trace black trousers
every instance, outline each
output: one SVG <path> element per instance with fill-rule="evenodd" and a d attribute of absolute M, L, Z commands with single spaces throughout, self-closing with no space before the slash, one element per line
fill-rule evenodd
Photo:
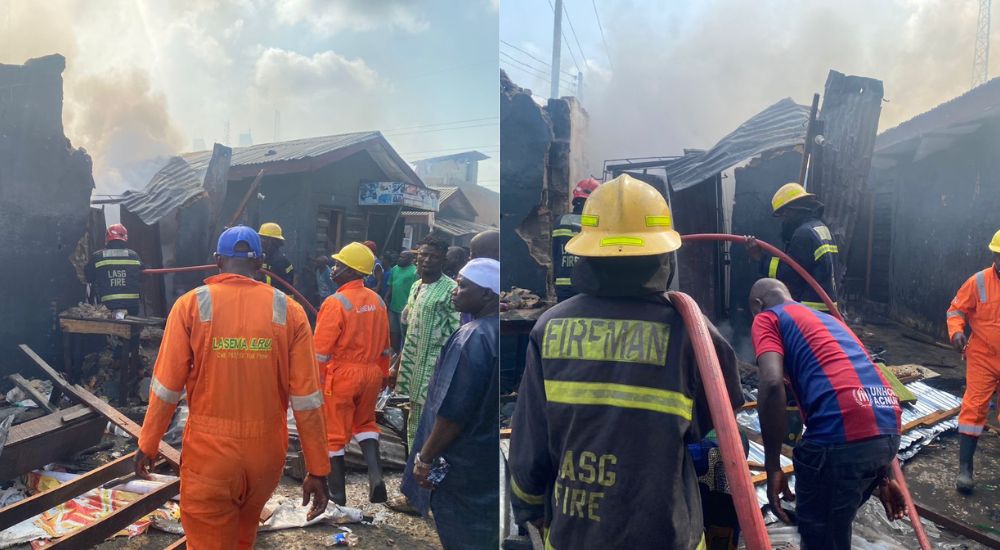
<path fill-rule="evenodd" d="M 822 445 L 803 439 L 794 450 L 796 513 L 802 550 L 849 550 L 851 546 L 852 524 L 858 510 L 869 498 L 887 472 L 899 446 L 900 436 L 884 436 L 860 442 L 836 445 Z"/>

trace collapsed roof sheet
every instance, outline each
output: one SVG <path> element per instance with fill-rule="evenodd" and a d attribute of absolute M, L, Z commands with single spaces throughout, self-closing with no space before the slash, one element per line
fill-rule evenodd
<path fill-rule="evenodd" d="M 166 165 L 157 172 L 142 191 L 127 191 L 121 204 L 132 213 L 137 215 L 146 225 L 154 225 L 166 214 L 196 198 L 207 194 L 202 185 L 208 166 L 208 159 L 197 170 L 183 158 L 174 156 L 170 158 Z M 209 151 L 208 158 L 212 157 Z"/>
<path fill-rule="evenodd" d="M 767 108 L 745 122 L 707 151 L 689 153 L 666 166 L 665 170 L 672 189 L 678 191 L 695 185 L 743 161 L 768 151 L 802 144 L 805 138 L 809 115 L 809 108 L 795 103 L 791 98 L 785 98 Z"/>

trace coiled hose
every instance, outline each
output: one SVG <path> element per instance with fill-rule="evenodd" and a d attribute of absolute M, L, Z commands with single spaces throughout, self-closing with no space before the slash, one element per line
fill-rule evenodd
<path fill-rule="evenodd" d="M 156 275 L 205 271 L 218 269 L 218 266 L 207 264 L 205 265 L 168 268 L 158 268 L 144 269 L 142 274 L 151 275 Z M 279 283 L 286 289 L 290 291 L 296 298 L 298 302 L 316 317 L 319 313 L 314 306 L 292 285 L 277 275 L 265 269 L 259 270 Z"/>
<path fill-rule="evenodd" d="M 706 385 L 706 391 L 712 390 L 719 399 L 709 399 L 711 406 L 716 401 L 721 402 L 709 410 L 719 433 L 724 463 L 729 467 L 731 459 L 737 461 L 735 480 L 729 477 L 729 469 L 725 470 L 731 487 L 741 489 L 742 478 L 749 480 L 749 472 L 743 457 L 743 449 L 737 432 L 725 437 L 719 426 L 716 409 L 728 407 L 729 399 L 720 399 L 727 395 L 718 366 L 718 360 L 706 329 L 701 333 L 697 324 L 704 326 L 700 311 L 690 298 L 679 293 L 671 293 L 672 298 L 677 295 L 683 296 L 674 305 L 684 304 L 686 297 L 696 310 L 686 315 L 679 306 L 688 331 L 692 333 L 692 343 L 702 340 L 700 345 L 695 346 L 696 357 L 703 381 L 717 378 L 721 390 L 713 390 L 716 384 Z M 770 244 L 750 237 L 727 234 L 691 234 L 682 236 L 682 240 L 694 242 L 700 241 L 731 242 L 747 245 L 753 240 L 766 252 L 779 258 L 799 274 L 830 310 L 831 315 L 843 322 L 843 317 L 829 296 L 814 278 L 787 254 Z M 902 493 L 909 519 L 922 550 L 931 550 L 931 546 L 908 488 L 898 459 L 893 457 L 892 466 L 893 475 Z M 765 532 L 763 542 L 766 546 L 752 546 L 751 542 L 761 544 L 760 539 L 749 539 L 757 534 L 747 527 L 757 530 L 756 520 L 751 518 L 745 523 L 744 516 L 740 514 L 740 503 L 736 505 L 741 526 L 748 531 L 747 548 L 769 548 Z M 732 419 L 731 411 L 722 410 L 720 414 Z M 752 502 L 756 508 L 756 493 L 752 492 Z M 732 447 L 726 457 L 726 447 Z M 724 438 L 730 440 L 722 446 Z M 722 425 L 730 424 L 723 419 Z M 735 427 L 735 419 L 730 423 Z"/>

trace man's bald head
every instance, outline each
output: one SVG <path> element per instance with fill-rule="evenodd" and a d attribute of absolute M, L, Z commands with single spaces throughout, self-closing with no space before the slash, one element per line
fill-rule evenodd
<path fill-rule="evenodd" d="M 490 258 L 500 261 L 500 233 L 495 230 L 488 230 L 477 234 L 470 242 L 471 255 L 471 259 L 482 258 Z"/>
<path fill-rule="evenodd" d="M 749 301 L 751 311 L 755 315 L 766 309 L 785 302 L 792 300 L 789 290 L 784 283 L 779 280 L 771 278 L 764 278 L 757 281 L 751 288 Z"/>

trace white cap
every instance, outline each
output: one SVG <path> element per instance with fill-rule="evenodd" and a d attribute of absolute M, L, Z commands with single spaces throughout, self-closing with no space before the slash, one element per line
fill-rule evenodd
<path fill-rule="evenodd" d="M 459 272 L 459 276 L 470 281 L 478 286 L 489 289 L 496 294 L 500 295 L 500 262 L 491 258 L 476 258 L 468 262 Z"/>

